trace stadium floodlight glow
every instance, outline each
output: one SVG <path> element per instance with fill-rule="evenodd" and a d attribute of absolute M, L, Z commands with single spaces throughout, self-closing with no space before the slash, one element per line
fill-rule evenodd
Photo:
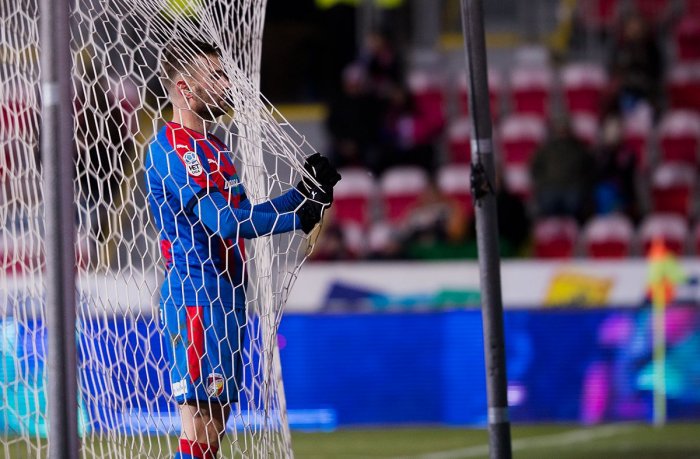
<path fill-rule="evenodd" d="M 495 185 L 495 166 L 487 73 L 487 62 L 483 18 L 483 6 L 481 0 L 462 0 L 461 4 L 469 85 L 469 95 L 472 126 L 472 193 L 474 197 L 482 299 L 482 311 L 487 388 L 489 438 L 490 442 L 490 458 L 495 459 L 510 459 L 512 455 L 508 409 L 502 298 L 501 289 Z"/>
<path fill-rule="evenodd" d="M 172 395 L 179 381 L 170 381 L 166 343 L 188 336 L 162 336 L 158 305 L 168 250 L 162 250 L 147 202 L 144 160 L 149 143 L 170 112 L 158 63 L 162 48 L 173 39 L 194 38 L 213 44 L 221 50 L 221 65 L 231 87 L 224 117 L 210 127 L 231 151 L 219 147 L 220 153 L 232 159 L 251 204 L 262 203 L 295 187 L 302 176 L 310 180 L 303 163 L 314 150 L 259 93 L 260 55 L 266 0 L 80 0 L 44 1 L 43 19 L 71 25 L 63 30 L 71 48 L 51 55 L 50 41 L 39 43 L 39 0 L 0 0 L 0 16 L 3 21 L 2 60 L 0 64 L 0 195 L 0 257 L 5 265 L 0 273 L 0 351 L 1 355 L 0 446 L 13 457 L 46 457 L 51 448 L 47 443 L 47 359 L 47 336 L 58 338 L 56 325 L 48 324 L 47 286 L 54 282 L 43 265 L 55 262 L 56 251 L 47 252 L 47 235 L 60 230 L 44 219 L 44 209 L 63 213 L 63 236 L 78 235 L 74 250 L 67 236 L 63 240 L 60 288 L 76 296 L 64 295 L 63 342 L 77 341 L 78 363 L 67 358 L 59 371 L 64 379 L 77 381 L 77 400 L 65 399 L 72 416 L 64 418 L 65 438 L 80 435 L 82 457 L 172 457 L 181 422 Z M 219 449 L 222 457 L 288 457 L 292 455 L 276 335 L 285 302 L 316 234 L 295 231 L 238 243 L 245 248 L 240 289 L 246 289 L 246 338 L 242 352 L 242 385 L 228 425 L 230 433 Z M 54 118 L 61 132 L 42 131 L 42 154 L 52 153 L 49 142 L 69 141 L 41 168 L 38 161 L 40 100 L 50 104 L 57 93 L 65 108 Z M 41 186 L 41 173 L 68 186 L 70 196 L 59 205 L 51 199 L 56 189 Z M 41 85 L 40 72 L 48 77 L 60 71 L 73 90 Z M 220 393 L 222 380 L 214 371 L 205 382 L 207 393 Z M 201 176 L 200 168 L 213 168 L 188 156 L 190 174 Z M 222 186 L 234 189 L 239 184 L 231 179 Z M 208 253 L 191 253 L 192 257 L 210 258 Z M 53 343 L 48 352 L 57 355 Z M 67 314 L 76 305 L 75 315 Z"/>

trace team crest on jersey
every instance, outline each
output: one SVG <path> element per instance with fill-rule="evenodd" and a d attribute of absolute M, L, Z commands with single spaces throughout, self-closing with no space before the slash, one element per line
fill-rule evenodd
<path fill-rule="evenodd" d="M 219 397 L 223 393 L 225 381 L 224 377 L 218 373 L 212 373 L 207 377 L 206 384 L 206 392 L 209 397 Z"/>
<path fill-rule="evenodd" d="M 191 151 L 183 153 L 183 159 L 187 168 L 188 173 L 193 176 L 198 176 L 202 174 L 203 168 L 198 156 L 195 152 Z"/>

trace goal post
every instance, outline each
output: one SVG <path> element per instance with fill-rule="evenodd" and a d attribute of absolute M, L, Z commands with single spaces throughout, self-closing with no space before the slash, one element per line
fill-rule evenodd
<path fill-rule="evenodd" d="M 162 325 L 159 310 L 169 259 L 149 204 L 147 159 L 150 143 L 172 113 L 160 68 L 161 51 L 173 39 L 195 38 L 220 48 L 222 67 L 231 85 L 227 114 L 209 129 L 229 149 L 223 152 L 233 163 L 252 206 L 289 192 L 305 174 L 304 161 L 314 150 L 259 92 L 261 42 L 267 0 L 71 0 L 47 2 L 49 9 L 39 9 L 41 0 L 0 0 L 0 15 L 5 25 L 0 66 L 0 258 L 4 267 L 0 274 L 0 452 L 13 457 L 40 457 L 71 446 L 54 444 L 54 438 L 80 437 L 80 455 L 85 458 L 172 458 L 181 428 L 170 375 L 169 338 Z M 240 259 L 245 278 L 234 287 L 245 290 L 246 316 L 239 391 L 221 448 L 221 457 L 292 457 L 276 331 L 288 296 L 315 236 L 294 231 L 240 241 L 246 255 Z M 61 71 L 73 88 L 59 93 L 70 108 L 52 118 L 67 126 L 69 141 L 63 149 L 50 147 L 61 137 L 46 126 L 53 120 L 45 114 L 55 95 L 39 76 L 51 82 Z M 56 351 L 75 338 L 77 362 L 54 363 L 76 384 L 74 404 L 65 394 L 69 387 L 54 386 L 47 375 L 51 356 L 67 356 Z M 70 51 L 63 56 L 39 41 L 40 19 L 59 27 L 62 12 L 70 23 Z M 74 305 L 74 314 L 61 316 L 66 330 L 59 337 L 51 290 L 62 287 L 68 311 Z M 72 176 L 70 197 L 59 204 L 56 190 Z M 58 243 L 69 244 L 75 239 L 58 269 Z M 54 408 L 62 391 L 70 418 Z M 65 230 L 53 231 L 51 220 L 62 217 Z M 63 277 L 54 287 L 54 272 Z M 50 236 L 66 238 L 50 242 Z"/>

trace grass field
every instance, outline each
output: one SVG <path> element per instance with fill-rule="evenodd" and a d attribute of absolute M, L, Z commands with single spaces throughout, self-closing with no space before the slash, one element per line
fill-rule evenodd
<path fill-rule="evenodd" d="M 682 423 L 659 428 L 640 424 L 614 424 L 587 428 L 561 425 L 514 426 L 512 430 L 514 457 L 520 459 L 694 459 L 700 459 L 700 424 Z M 374 458 L 435 459 L 488 458 L 488 435 L 485 430 L 467 429 L 421 428 L 340 430 L 330 433 L 292 433 L 295 456 L 300 459 L 345 458 L 370 459 Z"/>
<path fill-rule="evenodd" d="M 700 459 L 700 424 L 679 423 L 660 428 L 639 424 L 612 424 L 587 428 L 574 425 L 552 425 L 516 426 L 512 428 L 514 458 L 522 459 Z M 293 446 L 296 459 L 377 459 L 382 458 L 405 459 L 439 459 L 488 458 L 488 435 L 485 430 L 449 428 L 413 428 L 343 429 L 328 433 L 313 433 L 293 432 Z M 104 439 L 93 439 L 84 443 L 84 457 L 114 459 L 130 458 L 169 459 L 177 443 L 176 437 L 152 436 L 125 442 L 116 445 Z M 48 454 L 46 440 L 28 442 L 18 437 L 4 437 L 0 443 L 0 458 L 13 459 L 44 459 Z M 237 449 L 231 445 L 232 438 L 229 434 L 222 444 L 222 451 L 230 452 Z M 219 459 L 233 459 L 221 453 Z M 249 457 L 238 453 L 235 458 Z"/>

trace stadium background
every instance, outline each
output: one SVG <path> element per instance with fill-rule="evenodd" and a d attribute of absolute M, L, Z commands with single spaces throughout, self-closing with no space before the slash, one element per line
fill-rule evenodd
<path fill-rule="evenodd" d="M 697 420 L 700 415 L 700 290 L 700 227 L 697 223 L 697 171 L 700 135 L 700 1 L 690 0 L 506 0 L 485 3 L 494 132 L 499 158 L 499 209 L 510 401 L 514 423 L 571 422 L 585 424 L 652 420 L 652 352 L 646 252 L 653 239 L 660 239 L 677 255 L 685 275 L 667 315 L 669 420 Z M 311 263 L 305 265 L 293 292 L 278 336 L 292 428 L 329 431 L 339 427 L 399 425 L 485 426 L 486 403 L 476 250 L 468 178 L 469 138 L 459 0 L 355 1 L 269 0 L 263 44 L 262 91 L 312 143 L 342 166 L 345 177 Z M 42 381 L 43 323 L 17 328 L 6 320 L 1 346 L 7 400 L 26 398 L 12 390 L 38 390 L 13 385 L 15 369 L 35 375 L 30 381 Z M 158 365 L 139 365 L 141 361 L 159 362 L 160 336 L 140 322 L 113 319 L 108 328 L 127 337 L 124 367 L 148 372 Z M 578 161 L 570 177 L 547 177 L 562 186 L 548 195 L 575 194 L 577 205 L 551 205 L 531 166 L 543 149 Z M 119 387 L 119 393 L 137 394 L 155 405 L 169 403 L 157 386 L 162 379 L 156 374 L 142 379 L 154 387 Z M 11 428 L 37 407 L 8 405 L 0 419 Z M 649 28 L 631 44 L 622 31 L 637 13 Z M 570 128 L 565 140 L 552 136 L 566 121 Z"/>

